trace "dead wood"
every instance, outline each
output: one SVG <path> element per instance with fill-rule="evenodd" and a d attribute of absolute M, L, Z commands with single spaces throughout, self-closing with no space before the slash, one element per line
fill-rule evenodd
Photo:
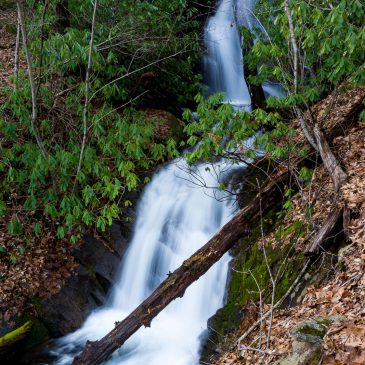
<path fill-rule="evenodd" d="M 310 254 L 315 253 L 321 249 L 324 249 L 324 246 L 327 240 L 331 238 L 339 231 L 338 226 L 342 218 L 344 209 L 343 207 L 337 207 L 331 211 L 326 220 L 314 237 L 312 239 L 308 249 L 307 249 L 306 253 Z"/>

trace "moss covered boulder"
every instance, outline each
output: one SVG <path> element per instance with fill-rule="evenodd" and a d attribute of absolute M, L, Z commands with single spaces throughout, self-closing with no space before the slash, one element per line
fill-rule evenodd
<path fill-rule="evenodd" d="M 154 136 L 157 140 L 166 141 L 172 137 L 176 142 L 182 140 L 184 136 L 183 130 L 185 126 L 184 122 L 179 119 L 171 113 L 167 111 L 158 109 L 154 109 L 145 109 L 143 112 L 146 118 L 151 121 L 155 123 Z"/>
<path fill-rule="evenodd" d="M 332 323 L 342 323 L 346 321 L 346 318 L 339 316 L 332 316 L 327 318 L 321 317 L 313 318 L 302 321 L 292 329 L 291 334 L 294 339 L 293 346 L 293 350 L 291 355 L 274 363 L 273 365 L 316 365 L 320 364 L 324 354 L 323 339 Z"/>

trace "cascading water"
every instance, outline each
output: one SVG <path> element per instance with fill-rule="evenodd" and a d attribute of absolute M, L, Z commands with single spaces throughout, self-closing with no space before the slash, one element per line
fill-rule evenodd
<path fill-rule="evenodd" d="M 155 175 L 145 190 L 138 208 L 138 216 L 132 241 L 123 263 L 119 279 L 113 291 L 109 305 L 91 314 L 81 329 L 63 338 L 60 342 L 60 346 L 54 353 L 61 357 L 56 364 L 69 364 L 77 349 L 87 341 L 99 339 L 114 327 L 114 322 L 125 317 L 149 295 L 157 285 L 165 279 L 168 272 L 175 269 L 215 233 L 229 217 L 227 206 L 213 198 L 202 188 L 189 181 L 189 175 L 174 162 L 168 165 Z M 189 287 L 183 298 L 173 302 L 153 320 L 151 328 L 139 330 L 107 363 L 111 365 L 121 364 L 130 365 L 159 365 L 163 364 L 190 365 L 198 363 L 200 342 L 200 337 L 206 326 L 207 319 L 222 305 L 226 278 L 228 256 L 224 256 L 221 261 L 212 267 L 206 275 Z M 209 172 L 203 164 L 195 168 L 195 174 L 205 181 L 209 187 L 217 184 L 216 176 Z"/>
<path fill-rule="evenodd" d="M 60 340 L 58 348 L 52 352 L 57 356 L 57 365 L 70 364 L 73 357 L 87 341 L 99 339 L 112 329 L 116 321 L 120 321 L 136 307 L 165 279 L 168 272 L 172 271 L 213 236 L 229 218 L 229 207 L 213 198 L 201 187 L 194 185 L 183 168 L 173 161 L 156 174 L 146 188 L 138 207 L 138 216 L 131 243 L 123 261 L 120 274 L 108 304 L 88 317 L 82 328 Z M 201 337 L 206 327 L 207 320 L 223 303 L 229 257 L 226 255 L 201 278 L 187 289 L 183 298 L 174 301 L 152 321 L 151 329 L 142 328 L 123 345 L 105 364 L 111 365 L 160 365 L 164 364 L 185 365 L 193 365 L 198 363 Z M 249 108 L 251 101 L 243 73 L 240 37 L 235 19 L 235 4 L 233 0 L 222 0 L 214 16 L 208 19 L 205 29 L 205 43 L 208 51 L 204 58 L 204 68 L 210 93 L 221 91 L 225 92 L 225 99 L 238 107 Z M 195 174 L 210 187 L 218 185 L 216 173 L 220 165 L 227 169 L 225 163 L 216 163 L 213 174 L 203 164 L 195 167 Z"/>
<path fill-rule="evenodd" d="M 243 60 L 241 44 L 241 39 L 236 18 L 236 4 L 234 0 L 222 0 L 219 5 L 214 16 L 210 17 L 207 22 L 204 32 L 204 41 L 206 49 L 206 53 L 203 58 L 203 62 L 204 74 L 209 94 L 213 94 L 219 92 L 223 92 L 225 100 L 229 102 L 236 107 L 247 108 L 251 105 L 251 100 L 249 91 L 244 77 L 243 64 Z"/>

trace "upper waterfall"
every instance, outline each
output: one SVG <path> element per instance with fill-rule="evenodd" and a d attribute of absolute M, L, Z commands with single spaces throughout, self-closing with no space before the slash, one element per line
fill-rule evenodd
<path fill-rule="evenodd" d="M 210 17 L 207 21 L 204 31 L 204 43 L 206 48 L 206 52 L 203 58 L 203 63 L 205 82 L 208 88 L 208 93 L 212 94 L 223 91 L 225 100 L 238 107 L 245 107 L 251 105 L 251 97 L 244 77 L 242 47 L 241 46 L 241 38 L 236 16 L 236 2 L 233 0 L 221 0 L 214 16 Z"/>

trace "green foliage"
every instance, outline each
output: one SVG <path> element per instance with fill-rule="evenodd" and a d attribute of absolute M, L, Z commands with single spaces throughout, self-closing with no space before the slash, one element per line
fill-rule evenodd
<path fill-rule="evenodd" d="M 307 183 L 307 182 L 311 181 L 313 174 L 313 170 L 310 169 L 306 167 L 302 167 L 300 171 L 299 170 L 299 175 L 300 179 Z"/>
<path fill-rule="evenodd" d="M 116 3 L 111 0 L 98 1 L 93 58 L 93 94 L 101 99 L 122 102 L 130 99 L 131 93 L 135 96 L 148 90 L 151 95 L 167 95 L 172 103 L 180 103 L 191 101 L 198 89 L 199 75 L 193 72 L 200 58 L 199 28 L 200 24 L 197 20 L 197 10 L 184 0 L 125 1 Z M 93 2 L 74 0 L 68 2 L 70 27 L 61 34 L 57 31 L 57 17 L 56 6 L 61 0 L 50 1 L 43 26 L 43 5 L 33 1 L 30 6 L 34 8 L 31 31 L 33 54 L 37 55 L 34 61 L 35 65 L 42 68 L 40 73 L 46 81 L 49 76 L 49 69 L 64 76 L 60 81 L 68 86 L 74 85 L 77 73 L 82 77 L 87 64 L 91 27 L 90 23 L 93 10 Z M 84 85 L 80 84 L 79 93 L 83 90 Z M 48 36 L 42 40 L 41 34 Z"/>
<path fill-rule="evenodd" d="M 290 48 L 288 19 L 283 6 L 278 7 L 275 3 L 259 2 L 256 9 L 256 14 L 267 31 L 257 29 L 256 33 L 260 34 L 260 40 L 254 44 L 251 51 L 244 59 L 252 70 L 258 68 L 258 75 L 250 78 L 251 82 L 257 84 L 267 80 L 278 81 L 289 91 L 287 98 L 269 100 L 268 105 L 276 107 L 285 107 L 318 101 L 321 96 L 346 79 L 357 85 L 365 85 L 365 28 L 363 20 L 365 16 L 365 4 L 357 0 L 338 0 L 334 1 L 322 0 L 316 0 L 310 3 L 300 0 L 290 0 L 289 3 L 292 15 L 295 35 L 299 50 L 300 65 L 298 90 L 297 94 L 293 96 L 294 86 L 293 81 L 292 54 Z M 270 18 L 266 15 L 268 10 L 271 14 Z"/>
<path fill-rule="evenodd" d="M 21 234 L 23 230 L 21 222 L 17 219 L 13 219 L 9 222 L 8 226 L 8 230 L 10 234 L 15 235 L 19 235 Z"/>
<path fill-rule="evenodd" d="M 218 94 L 205 99 L 200 94 L 195 98 L 198 103 L 197 112 L 199 118 L 199 122 L 191 122 L 186 126 L 185 131 L 189 137 L 187 143 L 196 147 L 193 151 L 185 155 L 189 163 L 192 164 L 202 159 L 208 160 L 218 157 L 225 157 L 231 159 L 236 162 L 251 160 L 261 154 L 265 153 L 275 159 L 282 159 L 288 156 L 291 152 L 299 150 L 295 144 L 286 144 L 280 143 L 286 138 L 291 138 L 294 134 L 294 130 L 286 124 L 279 113 L 275 111 L 266 111 L 262 109 L 257 109 L 250 112 L 242 110 L 234 110 L 230 104 L 226 103 L 222 103 L 223 95 Z M 186 110 L 183 116 L 188 122 L 193 117 L 190 111 Z"/>
<path fill-rule="evenodd" d="M 159 141 L 154 132 L 158 121 L 147 118 L 144 112 L 138 111 L 138 103 L 143 103 L 157 93 L 165 95 L 176 103 L 189 102 L 197 90 L 198 75 L 194 72 L 200 49 L 197 33 L 196 10 L 182 0 L 128 1 L 118 3 L 108 0 L 100 0 L 97 15 L 91 70 L 86 141 L 80 172 L 76 175 L 81 152 L 84 128 L 85 73 L 87 67 L 93 6 L 92 2 L 69 0 L 69 27 L 59 32 L 57 13 L 57 6 L 60 1 L 48 1 L 48 9 L 41 2 L 27 1 L 27 20 L 37 93 L 38 117 L 35 124 L 47 154 L 43 156 L 36 143 L 31 121 L 32 108 L 30 87 L 27 74 L 20 71 L 17 91 L 8 90 L 7 101 L 1 106 L 0 126 L 2 141 L 0 145 L 0 215 L 7 215 L 7 205 L 14 205 L 20 208 L 25 224 L 30 224 L 36 236 L 40 236 L 46 227 L 50 225 L 59 239 L 67 238 L 77 242 L 84 227 L 94 227 L 103 232 L 120 214 L 120 209 L 130 206 L 131 202 L 122 198 L 125 193 L 137 189 L 140 184 L 148 182 L 148 177 L 141 181 L 141 177 L 156 164 L 178 155 L 176 140 Z M 8 227 L 10 233 L 16 235 L 24 233 L 19 220 L 11 220 Z M 137 98 L 133 104 L 128 101 Z"/>

